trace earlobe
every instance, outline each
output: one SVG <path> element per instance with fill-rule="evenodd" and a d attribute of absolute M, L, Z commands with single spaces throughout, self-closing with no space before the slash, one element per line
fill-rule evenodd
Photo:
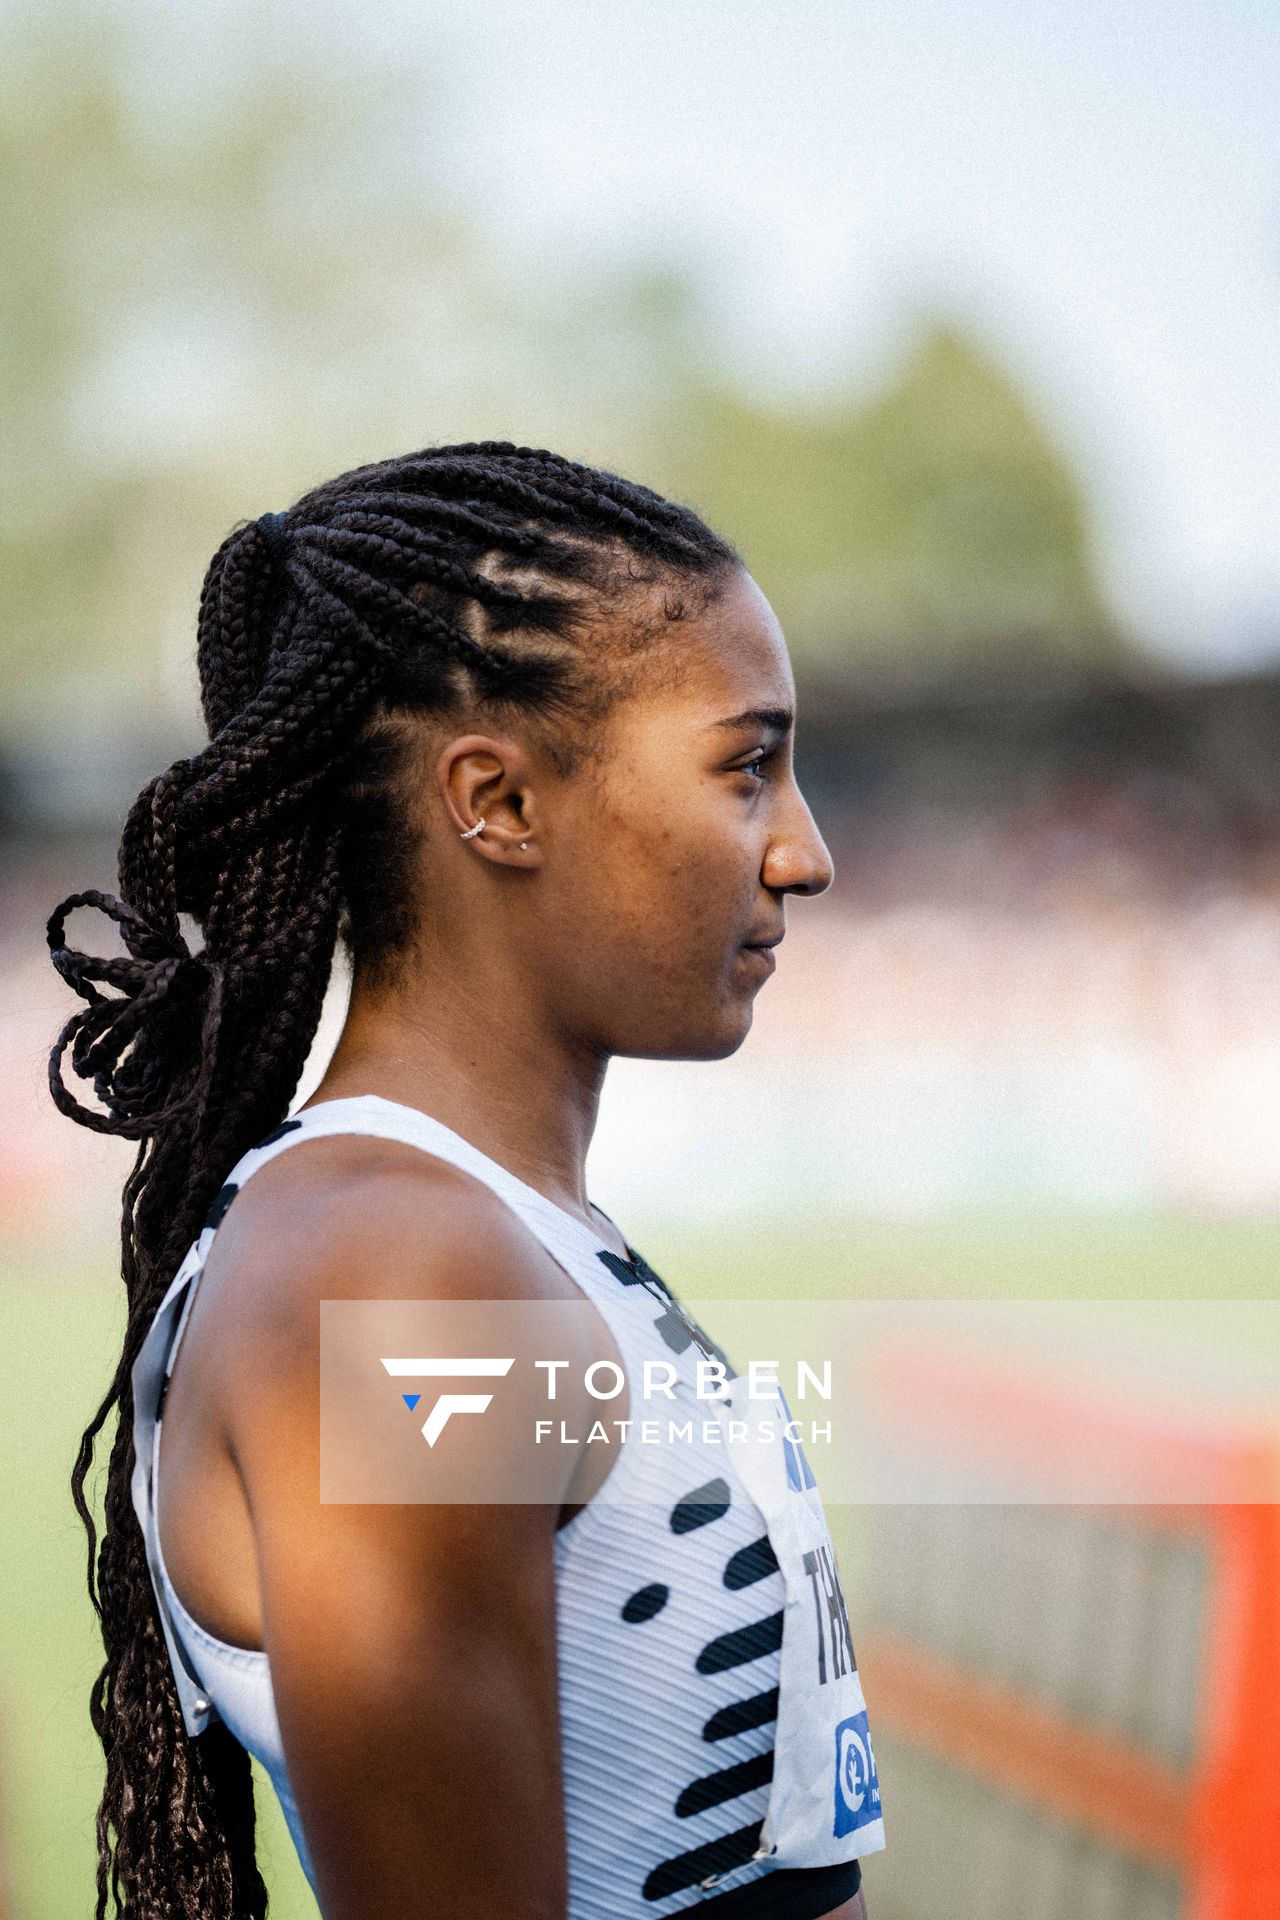
<path fill-rule="evenodd" d="M 477 836 L 483 831 L 487 823 L 483 814 L 472 827 L 464 830 L 459 830 L 459 838 L 465 841 Z M 521 851 L 528 851 L 530 843 L 526 840 L 522 840 L 519 845 Z"/>

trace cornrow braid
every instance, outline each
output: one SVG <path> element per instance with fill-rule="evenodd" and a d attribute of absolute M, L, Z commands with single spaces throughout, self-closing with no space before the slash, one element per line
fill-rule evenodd
<path fill-rule="evenodd" d="M 214 553 L 200 592 L 195 648 L 209 744 L 152 779 L 129 810 L 119 846 L 118 897 L 91 889 L 68 896 L 48 919 L 52 964 L 86 1004 L 67 1021 L 50 1055 L 50 1091 L 60 1110 L 83 1125 L 140 1143 L 122 1198 L 121 1253 L 128 1308 L 121 1358 L 77 1451 L 71 1494 L 87 1533 L 89 1589 L 106 1651 L 89 1703 L 107 1766 L 98 1817 L 97 1920 L 126 1909 L 130 1920 L 260 1920 L 267 1895 L 256 1865 L 250 1759 L 221 1723 L 187 1738 L 129 1489 L 133 1466 L 131 1370 L 163 1294 L 234 1162 L 285 1117 L 315 1034 L 338 938 L 372 972 L 393 958 L 415 923 L 396 716 L 459 713 L 478 706 L 525 718 L 563 771 L 590 751 L 594 728 L 641 671 L 651 629 L 627 617 L 630 598 L 643 583 L 673 582 L 675 618 L 688 590 L 711 598 L 740 559 L 696 514 L 641 485 L 540 449 L 489 441 L 439 446 L 355 469 L 309 491 L 286 512 L 236 526 Z M 99 909 L 117 925 L 126 955 L 96 959 L 67 945 L 66 920 L 80 907 Z M 84 1493 L 99 1434 L 114 1413 L 100 1540 Z M 86 1106 L 63 1077 L 67 1061 L 98 1104 Z M 183 914 L 197 922 L 204 943 L 193 952 L 182 930 Z"/>

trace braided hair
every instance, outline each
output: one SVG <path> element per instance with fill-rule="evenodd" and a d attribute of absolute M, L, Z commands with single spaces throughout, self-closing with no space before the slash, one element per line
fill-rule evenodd
<path fill-rule="evenodd" d="M 124 1907 L 139 1920 L 258 1920 L 267 1897 L 256 1863 L 250 1757 L 219 1721 L 187 1738 L 129 1488 L 133 1464 L 131 1371 L 161 1298 L 234 1162 L 285 1118 L 316 1030 L 338 938 L 360 978 L 394 965 L 418 920 L 405 725 L 413 716 L 481 714 L 524 723 L 564 773 L 597 752 L 601 720 L 653 664 L 658 633 L 716 595 L 740 559 L 696 514 L 635 483 L 539 449 L 489 442 L 436 447 L 356 469 L 311 490 L 286 512 L 237 526 L 212 557 L 200 596 L 196 651 L 209 744 L 151 780 L 129 811 L 118 853 L 118 896 L 92 889 L 69 896 L 47 921 L 53 966 L 87 1003 L 65 1025 L 50 1056 L 50 1090 L 59 1110 L 87 1127 L 140 1142 L 122 1197 L 122 1271 L 129 1304 L 123 1350 L 109 1388 L 82 1438 L 72 1476 L 73 1501 L 88 1533 L 88 1584 L 107 1654 L 89 1701 L 107 1767 L 99 1809 L 96 1920 Z M 117 924 L 126 953 L 97 959 L 67 945 L 66 920 L 76 907 L 98 908 Z M 99 1432 L 115 1410 L 100 1543 L 84 1490 Z M 67 1055 L 99 1104 L 84 1105 L 64 1080 Z M 181 916 L 198 925 L 203 944 L 192 950 Z"/>

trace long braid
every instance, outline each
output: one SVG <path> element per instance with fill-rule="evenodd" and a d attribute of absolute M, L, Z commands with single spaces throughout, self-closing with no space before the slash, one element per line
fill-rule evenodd
<path fill-rule="evenodd" d="M 547 745 L 569 766 L 624 688 L 635 641 L 611 654 L 607 635 L 638 583 L 671 577 L 713 593 L 739 557 L 692 512 L 620 477 L 541 450 L 494 441 L 431 448 L 356 469 L 310 491 L 287 512 L 237 527 L 213 555 L 201 590 L 195 642 L 209 745 L 150 781 L 128 813 L 118 853 L 119 894 L 74 894 L 49 917 L 48 940 L 56 969 L 87 1003 L 65 1026 L 50 1057 L 50 1089 L 59 1109 L 84 1125 L 140 1142 L 123 1194 L 121 1240 L 128 1318 L 119 1365 L 77 1451 L 71 1492 L 88 1537 L 88 1584 L 107 1654 L 89 1703 L 107 1765 L 99 1813 L 96 1920 L 124 1907 L 135 1920 L 259 1920 L 267 1898 L 256 1864 L 249 1757 L 221 1723 L 187 1738 L 129 1488 L 133 1465 L 131 1371 L 161 1298 L 233 1163 L 285 1116 L 315 1034 L 338 937 L 371 970 L 393 953 L 413 923 L 410 871 L 388 717 L 498 706 L 547 729 Z M 127 955 L 98 960 L 68 947 L 65 921 L 77 906 L 100 908 L 118 925 Z M 114 1412 L 101 1541 L 84 1491 L 98 1436 Z M 85 1106 L 64 1081 L 66 1058 L 98 1103 Z M 193 953 L 181 930 L 183 914 L 198 923 L 204 944 Z"/>

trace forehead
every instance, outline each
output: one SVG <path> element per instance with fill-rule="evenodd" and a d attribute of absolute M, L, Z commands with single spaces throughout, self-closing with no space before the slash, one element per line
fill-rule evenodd
<path fill-rule="evenodd" d="M 647 696 L 643 677 L 636 691 L 635 703 L 681 708 L 690 720 L 710 724 L 754 707 L 794 707 L 794 680 L 782 629 L 764 593 L 743 569 L 733 575 L 724 590 L 698 615 L 672 624 L 666 637 L 667 671 L 655 676 Z"/>

